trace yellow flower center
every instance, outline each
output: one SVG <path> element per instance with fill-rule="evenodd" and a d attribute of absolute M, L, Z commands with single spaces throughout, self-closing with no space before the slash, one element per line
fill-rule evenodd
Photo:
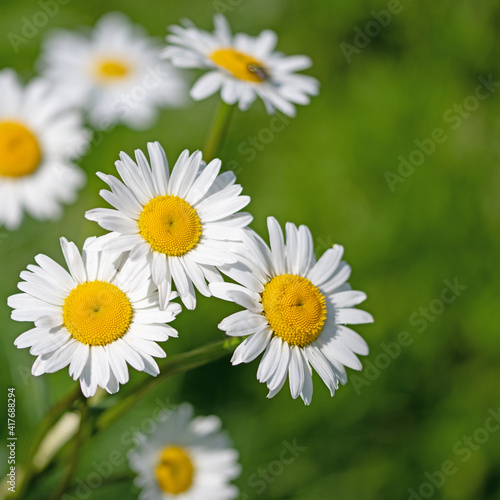
<path fill-rule="evenodd" d="M 122 79 L 126 77 L 130 74 L 131 70 L 130 65 L 123 61 L 116 59 L 106 59 L 98 62 L 95 66 L 95 72 L 98 79 L 106 82 L 110 81 L 114 81 Z"/>
<path fill-rule="evenodd" d="M 116 286 L 110 283 L 97 280 L 83 283 L 75 287 L 66 298 L 63 305 L 63 324 L 69 331 L 73 338 L 82 343 L 94 346 L 99 345 L 103 346 L 113 342 L 123 336 L 127 331 L 131 321 L 133 312 L 131 304 L 125 293 Z"/>
<path fill-rule="evenodd" d="M 162 450 L 159 462 L 155 470 L 157 480 L 161 489 L 165 492 L 171 494 L 178 494 L 183 493 L 189 489 L 193 481 L 194 469 L 193 464 L 189 456 L 184 449 L 178 446 L 167 446 Z"/>
<path fill-rule="evenodd" d="M 260 83 L 267 79 L 269 76 L 268 72 L 263 63 L 253 57 L 232 48 L 222 48 L 211 53 L 209 57 L 215 64 L 231 73 L 236 78 L 247 81 L 256 83 Z"/>
<path fill-rule="evenodd" d="M 39 166 L 41 159 L 41 151 L 39 143 L 34 134 L 26 127 L 19 123 L 11 121 L 0 121 L 0 176 L 13 177 L 19 177 L 32 174 Z"/>
<path fill-rule="evenodd" d="M 171 256 L 181 256 L 188 252 L 196 246 L 201 236 L 202 225 L 195 209 L 183 199 L 174 195 L 164 195 L 151 199 L 144 207 L 138 222 L 140 234 L 151 246 L 156 251 Z"/>
<path fill-rule="evenodd" d="M 274 333 L 289 344 L 303 347 L 313 342 L 319 335 L 325 322 L 327 314 L 325 296 L 307 278 L 289 274 L 283 274 L 272 278 L 270 282 L 266 284 L 261 296 L 261 302 L 263 306 L 265 316 Z"/>

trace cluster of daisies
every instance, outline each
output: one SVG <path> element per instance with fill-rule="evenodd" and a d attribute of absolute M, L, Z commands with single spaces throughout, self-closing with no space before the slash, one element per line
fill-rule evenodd
<path fill-rule="evenodd" d="M 255 38 L 242 33 L 233 35 L 225 18 L 221 15 L 215 16 L 215 32 L 209 33 L 186 23 L 186 27 L 172 26 L 166 49 L 121 13 L 108 13 L 99 20 L 94 28 L 80 33 L 60 30 L 48 35 L 38 65 L 41 75 L 24 85 L 13 69 L 0 69 L 0 225 L 12 230 L 20 227 L 25 211 L 38 220 L 57 219 L 61 214 L 61 204 L 71 203 L 85 183 L 85 175 L 74 163 L 87 151 L 92 137 L 91 129 L 106 130 L 120 123 L 134 129 L 144 129 L 153 125 L 160 108 L 185 106 L 187 102 L 186 68 L 209 69 L 190 90 L 191 97 L 196 100 L 205 98 L 220 90 L 222 99 L 229 104 L 238 103 L 240 109 L 246 110 L 259 95 L 270 114 L 278 110 L 291 116 L 295 114 L 295 104 L 309 104 L 309 96 L 319 93 L 317 79 L 296 72 L 309 67 L 312 61 L 306 56 L 287 57 L 274 50 L 277 40 L 275 32 L 265 31 Z"/>
<path fill-rule="evenodd" d="M 250 202 L 231 171 L 222 171 L 219 158 L 206 163 L 199 152 L 184 151 L 170 168 L 160 143 L 150 142 L 146 152 L 137 149 L 133 158 L 122 152 L 116 164 L 117 176 L 97 174 L 110 188 L 99 193 L 112 208 L 94 208 L 85 215 L 109 232 L 103 236 L 87 238 L 81 252 L 74 243 L 60 238 L 66 268 L 45 255 L 36 255 L 34 264 L 21 273 L 20 292 L 8 298 L 14 320 L 35 323 L 15 340 L 17 348 L 28 348 L 36 358 L 32 370 L 33 376 L 68 368 L 71 378 L 79 380 L 83 396 L 92 397 L 99 386 L 112 394 L 129 381 L 129 367 L 156 376 L 161 371 L 155 359 L 167 356 L 159 344 L 179 334 L 170 324 L 183 308 L 196 309 L 196 292 L 238 304 L 243 309 L 223 319 L 218 327 L 230 337 L 245 337 L 233 353 L 232 364 L 250 363 L 262 354 L 256 378 L 267 385 L 269 398 L 277 394 L 288 380 L 292 397 L 310 404 L 313 392 L 312 371 L 319 375 L 332 394 L 347 381 L 346 368 L 362 369 L 357 356 L 369 353 L 366 342 L 346 325 L 373 322 L 371 315 L 355 307 L 366 299 L 365 293 L 352 290 L 348 282 L 351 269 L 343 259 L 343 247 L 334 244 L 317 261 L 309 228 L 286 223 L 285 232 L 275 218 L 268 217 L 269 244 L 249 227 L 253 216 L 243 210 Z M 161 106 L 178 105 L 184 101 L 184 83 L 180 68 L 208 69 L 190 89 L 193 99 L 203 99 L 220 90 L 222 100 L 245 110 L 260 96 L 270 114 L 276 110 L 293 116 L 296 104 L 307 104 L 319 89 L 316 79 L 296 73 L 312 64 L 307 56 L 287 57 L 275 50 L 276 34 L 266 30 L 257 37 L 232 33 L 224 17 L 216 16 L 214 33 L 203 31 L 188 23 L 173 27 L 163 50 L 120 14 L 104 15 L 91 33 L 57 33 L 47 40 L 40 64 L 45 75 L 23 88 L 13 70 L 0 71 L 0 222 L 13 229 L 19 225 L 25 210 L 38 219 L 57 217 L 61 203 L 71 202 L 85 181 L 81 170 L 72 163 L 82 155 L 92 136 L 83 122 L 100 129 L 121 122 L 136 128 L 150 126 Z M 137 472 L 143 498 L 230 499 L 238 493 L 229 482 L 239 474 L 238 458 L 216 417 L 193 418 L 190 405 L 182 405 L 171 414 L 157 436 L 137 436 L 136 448 L 130 453 L 131 467 Z"/>
<path fill-rule="evenodd" d="M 286 223 L 286 239 L 278 222 L 272 216 L 268 220 L 270 246 L 248 226 L 252 215 L 241 211 L 249 202 L 231 170 L 221 173 L 221 160 L 215 159 L 206 165 L 200 153 L 184 151 L 170 170 L 164 151 L 158 142 L 148 144 L 148 158 L 140 149 L 135 152 L 135 161 L 123 152 L 116 164 L 119 177 L 97 174 L 110 186 L 100 194 L 113 208 L 97 208 L 87 212 L 85 217 L 96 222 L 110 233 L 87 239 L 80 254 L 76 245 L 62 238 L 61 244 L 68 271 L 45 255 L 35 256 L 36 264 L 21 273 L 20 293 L 9 297 L 13 320 L 34 321 L 35 327 L 19 336 L 15 343 L 20 348 L 30 347 L 30 352 L 37 357 L 32 370 L 34 375 L 55 372 L 68 365 L 70 376 L 80 380 L 83 395 L 93 396 L 99 386 L 114 394 L 129 378 L 127 365 L 153 375 L 160 373 L 155 358 L 166 356 L 158 343 L 179 335 L 169 324 L 181 310 L 181 304 L 172 300 L 178 297 L 188 310 L 196 307 L 196 292 L 236 303 L 245 309 L 224 319 L 218 327 L 230 336 L 248 337 L 235 349 L 232 364 L 249 363 L 264 352 L 257 374 L 258 380 L 268 385 L 270 398 L 281 389 L 288 377 L 293 398 L 300 396 L 307 405 L 312 399 L 312 367 L 316 370 L 333 395 L 339 384 L 347 381 L 345 366 L 360 370 L 361 365 L 355 354 L 368 354 L 368 347 L 360 336 L 344 325 L 372 322 L 371 315 L 354 307 L 366 299 L 365 293 L 352 290 L 347 282 L 351 269 L 342 259 L 343 247 L 335 245 L 316 262 L 311 233 L 307 227 Z M 233 282 L 224 281 L 223 275 L 229 277 Z"/>

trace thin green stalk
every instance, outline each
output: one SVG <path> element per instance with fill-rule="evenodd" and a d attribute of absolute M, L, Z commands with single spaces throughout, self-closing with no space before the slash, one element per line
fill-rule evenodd
<path fill-rule="evenodd" d="M 160 366 L 160 374 L 155 378 L 147 378 L 137 383 L 127 392 L 127 396 L 121 400 L 114 406 L 103 412 L 97 419 L 95 428 L 96 432 L 104 430 L 117 420 L 139 400 L 164 381 L 164 379 L 172 375 L 185 372 L 217 360 L 231 353 L 240 342 L 239 338 L 229 339 L 206 345 L 200 348 L 168 358 Z"/>
<path fill-rule="evenodd" d="M 160 374 L 155 378 L 145 377 L 130 387 L 126 392 L 124 398 L 98 416 L 86 418 L 85 430 L 90 430 L 89 434 L 95 434 L 106 429 L 122 416 L 143 397 L 165 380 L 169 376 L 196 368 L 217 360 L 231 353 L 242 340 L 238 338 L 231 338 L 204 346 L 185 353 L 178 354 L 170 357 L 160 364 Z M 36 451 L 50 427 L 49 423 L 55 424 L 65 411 L 69 410 L 77 400 L 81 397 L 88 412 L 87 404 L 79 388 L 55 405 L 46 416 L 42 424 L 44 431 L 37 439 Z M 71 441 L 62 447 L 41 469 L 34 468 L 30 460 L 31 469 L 29 474 L 26 474 L 17 497 L 21 498 L 27 490 L 40 476 L 46 470 L 62 457 L 67 457 L 71 449 Z M 65 475 L 64 489 L 69 488 L 76 464 L 76 460 Z M 70 463 L 78 458 L 73 454 Z M 82 443 L 77 443 L 78 451 Z M 79 430 L 73 440 L 81 433 Z M 80 422 L 80 430 L 83 422 Z"/>
<path fill-rule="evenodd" d="M 217 157 L 224 141 L 228 128 L 232 112 L 235 106 L 226 104 L 225 102 L 221 100 L 219 106 L 203 151 L 205 159 L 208 162 Z"/>
<path fill-rule="evenodd" d="M 27 459 L 27 465 L 22 480 L 18 486 L 17 497 L 21 498 L 38 474 L 37 469 L 33 463 L 33 458 L 35 457 L 40 446 L 45 437 L 52 427 L 56 424 L 63 414 L 67 412 L 82 395 L 79 385 L 78 387 L 53 406 L 45 416 L 39 426 L 36 428 L 34 436 L 31 442 L 26 455 Z"/>
<path fill-rule="evenodd" d="M 61 483 L 53 495 L 51 500 L 59 500 L 71 484 L 75 471 L 76 471 L 80 455 L 81 449 L 85 441 L 87 430 L 87 425 L 89 410 L 87 400 L 82 400 L 80 412 L 80 422 L 78 430 L 72 440 L 73 448 L 66 471 L 64 475 Z"/>

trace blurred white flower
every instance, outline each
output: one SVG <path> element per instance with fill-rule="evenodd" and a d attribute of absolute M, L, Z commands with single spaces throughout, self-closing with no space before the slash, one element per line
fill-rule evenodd
<path fill-rule="evenodd" d="M 214 18 L 215 29 L 213 33 L 209 33 L 196 27 L 188 21 L 184 21 L 184 26 L 170 26 L 171 34 L 166 37 L 169 44 L 162 54 L 177 67 L 209 69 L 195 84 L 191 91 L 191 96 L 197 100 L 202 100 L 220 90 L 222 99 L 228 104 L 238 103 L 240 109 L 247 110 L 257 96 L 262 99 L 268 112 L 272 114 L 276 109 L 291 117 L 295 115 L 295 104 L 306 105 L 310 102 L 309 95 L 318 95 L 319 83 L 314 77 L 295 73 L 310 67 L 312 63 L 311 59 L 305 55 L 286 56 L 279 52 L 274 51 L 277 41 L 277 36 L 273 31 L 265 30 L 257 38 L 241 33 L 233 35 L 224 16 L 217 14 Z"/>
<path fill-rule="evenodd" d="M 367 299 L 363 292 L 353 291 L 347 282 L 351 271 L 350 267 L 342 261 L 343 247 L 335 244 L 316 262 L 311 233 L 306 226 L 297 227 L 290 223 L 286 224 L 286 246 L 282 230 L 275 218 L 269 217 L 268 222 L 271 249 L 254 231 L 245 231 L 244 241 L 247 251 L 241 263 L 223 271 L 240 284 L 216 283 L 209 286 L 213 295 L 238 304 L 246 309 L 225 318 L 218 327 L 231 336 L 250 336 L 237 347 L 231 360 L 233 365 L 250 362 L 264 352 L 257 374 L 258 380 L 267 384 L 270 391 L 267 397 L 272 397 L 280 391 L 288 376 L 293 399 L 300 395 L 306 404 L 310 403 L 313 393 L 311 364 L 321 377 L 333 396 L 339 381 L 344 384 L 348 381 L 344 365 L 360 371 L 361 364 L 355 354 L 365 355 L 369 352 L 366 342 L 357 334 L 343 324 L 373 323 L 372 315 L 352 307 Z"/>
<path fill-rule="evenodd" d="M 238 477 L 241 471 L 238 461 L 238 452 L 231 447 L 231 443 L 225 432 L 221 430 L 221 421 L 217 416 L 194 417 L 192 408 L 188 403 L 184 403 L 171 412 L 166 421 L 159 423 L 152 435 L 136 434 L 134 437 L 136 448 L 131 450 L 128 455 L 130 468 L 137 473 L 136 484 L 141 489 L 140 500 L 167 500 L 171 499 L 194 500 L 226 500 L 235 499 L 238 495 L 238 489 L 229 482 Z"/>
<path fill-rule="evenodd" d="M 0 225 L 4 225 L 9 229 L 16 229 L 21 223 L 25 211 L 38 220 L 57 219 L 62 213 L 61 204 L 74 202 L 77 192 L 85 183 L 85 174 L 71 161 L 80 157 L 87 148 L 91 132 L 83 128 L 80 113 L 68 107 L 67 103 L 53 90 L 49 81 L 42 79 L 35 79 L 23 87 L 16 73 L 10 69 L 0 70 Z"/>
<path fill-rule="evenodd" d="M 101 196 L 116 209 L 99 208 L 88 211 L 85 216 L 112 232 L 97 239 L 94 248 L 106 251 L 131 250 L 130 258 L 140 264 L 145 262 L 151 270 L 153 280 L 159 290 L 160 307 L 164 307 L 170 294 L 172 279 L 183 302 L 188 309 L 194 309 L 196 304 L 195 286 L 205 297 L 211 295 L 206 282 L 223 281 L 216 267 L 236 262 L 237 256 L 233 247 L 241 244 L 242 229 L 253 220 L 250 214 L 239 211 L 249 203 L 250 197 L 240 195 L 243 188 L 235 183 L 235 175 L 230 170 L 219 175 L 221 162 L 216 158 L 207 165 L 203 162 L 201 152 L 191 154 L 186 150 L 180 155 L 170 174 L 167 158 L 159 142 L 148 143 L 151 167 L 141 150 L 136 151 L 136 162 L 123 152 L 120 156 L 121 160 L 115 163 L 122 182 L 111 175 L 97 174 L 110 186 L 111 191 L 101 190 Z"/>
<path fill-rule="evenodd" d="M 88 110 L 90 123 L 98 129 L 106 129 L 116 123 L 124 123 L 133 129 L 142 129 L 150 127 L 156 119 L 159 107 L 175 107 L 185 104 L 185 84 L 178 71 L 159 57 L 161 50 L 155 40 L 149 37 L 142 27 L 132 24 L 126 16 L 120 13 L 108 13 L 98 20 L 94 29 L 88 33 L 81 33 L 59 30 L 50 35 L 44 44 L 40 64 L 42 72 L 54 82 L 60 92 L 69 99 Z"/>
<path fill-rule="evenodd" d="M 164 311 L 160 311 L 158 305 L 158 295 L 150 279 L 149 269 L 126 258 L 126 253 L 101 253 L 88 249 L 95 237 L 86 240 L 81 256 L 75 244 L 61 238 L 62 250 L 70 273 L 47 256 L 41 254 L 34 257 L 38 265 L 29 265 L 28 270 L 21 273 L 22 280 L 17 287 L 25 293 L 10 296 L 7 303 L 13 308 L 12 319 L 19 321 L 33 321 L 36 327 L 20 335 L 14 343 L 19 348 L 31 347 L 30 353 L 37 356 L 32 369 L 33 376 L 55 372 L 69 365 L 69 374 L 75 380 L 79 378 L 82 391 L 86 397 L 94 396 L 98 385 L 111 393 L 117 392 L 120 384 L 128 383 L 129 375 L 127 365 L 155 376 L 160 372 L 153 357 L 166 357 L 165 353 L 156 343 L 177 335 L 176 331 L 166 323 L 173 321 L 181 309 L 179 304 L 169 303 Z"/>

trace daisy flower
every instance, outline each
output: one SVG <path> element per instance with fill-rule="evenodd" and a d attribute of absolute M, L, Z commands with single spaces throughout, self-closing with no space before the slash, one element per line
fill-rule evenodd
<path fill-rule="evenodd" d="M 236 213 L 250 202 L 249 196 L 239 196 L 243 188 L 235 183 L 235 176 L 230 170 L 219 175 L 221 162 L 216 158 L 207 165 L 203 162 L 201 152 L 191 154 L 186 150 L 180 155 L 170 175 L 168 163 L 164 151 L 159 143 L 148 143 L 151 167 L 141 150 L 135 152 L 136 163 L 122 151 L 116 166 L 123 182 L 110 175 L 96 174 L 110 186 L 111 191 L 101 190 L 100 195 L 116 209 L 99 208 L 88 211 L 85 216 L 112 232 L 97 239 L 96 248 L 107 250 L 131 250 L 130 258 L 139 263 L 146 262 L 151 270 L 153 282 L 158 286 L 161 308 L 167 305 L 172 279 L 183 302 L 188 309 L 194 309 L 196 302 L 194 286 L 205 296 L 211 296 L 206 281 L 223 281 L 217 267 L 236 262 L 235 247 L 241 244 L 242 229 L 253 220 L 249 213 Z"/>
<path fill-rule="evenodd" d="M 221 90 L 222 100 L 229 104 L 238 103 L 240 110 L 248 109 L 257 96 L 262 99 L 269 114 L 273 114 L 276 109 L 291 117 L 295 115 L 295 104 L 307 105 L 310 101 L 309 95 L 318 95 L 319 84 L 316 78 L 295 73 L 308 68 L 312 65 L 311 59 L 305 55 L 287 56 L 274 50 L 277 43 L 277 35 L 272 31 L 266 30 L 256 37 L 240 33 L 233 36 L 227 21 L 223 15 L 217 14 L 214 18 L 215 31 L 211 33 L 199 29 L 187 20 L 183 26 L 170 26 L 171 34 L 166 37 L 170 45 L 163 51 L 163 56 L 171 61 L 175 66 L 185 68 L 198 68 L 210 70 L 197 81 L 190 92 L 194 100 L 201 100 Z"/>
<path fill-rule="evenodd" d="M 141 500 L 228 500 L 237 498 L 238 489 L 229 482 L 239 476 L 241 471 L 237 451 L 232 448 L 230 441 L 225 432 L 221 430 L 221 420 L 215 416 L 199 417 L 193 418 L 193 409 L 189 404 L 185 403 L 170 412 L 166 420 L 159 423 L 153 434 L 148 436 L 140 433 L 134 436 L 136 448 L 129 451 L 128 456 L 130 468 L 138 474 L 135 483 L 142 490 L 139 496 Z"/>
<path fill-rule="evenodd" d="M 80 115 L 77 111 L 70 109 L 57 93 L 53 92 L 48 81 L 41 79 L 34 80 L 23 87 L 16 73 L 10 69 L 5 69 L 0 72 L 0 225 L 4 225 L 9 229 L 16 229 L 21 224 L 24 211 L 39 220 L 56 219 L 62 214 L 61 204 L 74 202 L 77 191 L 85 184 L 85 174 L 71 162 L 80 156 L 86 150 L 91 133 L 83 128 Z"/>
<path fill-rule="evenodd" d="M 143 129 L 151 126 L 157 116 L 157 108 L 177 106 L 183 104 L 185 97 L 185 85 L 177 70 L 159 57 L 161 50 L 155 40 L 149 37 L 142 27 L 132 24 L 126 16 L 120 13 L 108 13 L 99 20 L 93 30 L 88 33 L 77 33 L 60 30 L 49 36 L 44 45 L 40 64 L 42 71 L 58 85 L 62 92 L 88 110 L 90 122 L 95 128 L 104 129 L 116 123 L 124 123 L 135 129 Z"/>
<path fill-rule="evenodd" d="M 13 308 L 12 319 L 19 321 L 34 321 L 35 327 L 18 336 L 14 344 L 19 348 L 31 347 L 30 353 L 37 356 L 32 368 L 32 374 L 36 376 L 46 373 L 53 373 L 69 365 L 69 374 L 75 380 L 79 378 L 82 391 L 86 397 L 94 396 L 98 385 L 111 393 L 117 392 L 120 384 L 125 384 L 129 378 L 127 364 L 138 370 L 156 376 L 160 371 L 153 357 L 166 357 L 165 353 L 155 342 L 178 336 L 176 331 L 166 323 L 171 322 L 180 311 L 180 304 L 172 303 L 162 312 L 158 306 L 158 295 L 151 282 L 148 269 L 127 259 L 124 253 L 105 253 L 93 251 L 89 248 L 95 237 L 86 240 L 81 256 L 75 244 L 61 237 L 61 246 L 69 272 L 47 256 L 40 254 L 35 257 L 36 265 L 29 265 L 28 270 L 21 273 L 22 282 L 17 285 L 23 293 L 10 296 L 7 303 Z"/>
<path fill-rule="evenodd" d="M 338 245 L 328 250 L 316 261 L 311 233 L 306 226 L 297 227 L 290 223 L 286 223 L 286 245 L 281 228 L 275 218 L 268 217 L 268 225 L 271 248 L 254 232 L 247 230 L 244 240 L 247 250 L 246 258 L 226 273 L 239 284 L 215 283 L 210 286 L 214 296 L 237 303 L 246 309 L 224 319 L 218 326 L 230 336 L 249 336 L 236 348 L 231 361 L 233 365 L 250 362 L 265 351 L 258 368 L 257 377 L 260 382 L 266 383 L 270 391 L 267 397 L 272 397 L 280 391 L 288 376 L 293 399 L 300 395 L 306 404 L 310 403 L 313 391 L 311 366 L 315 369 L 329 389 L 333 397 L 339 381 L 344 384 L 348 381 L 344 366 L 360 370 L 361 364 L 355 354 L 365 355 L 369 353 L 367 343 L 355 332 L 343 325 L 373 322 L 372 315 L 352 307 L 367 299 L 363 292 L 353 291 L 347 282 L 352 268 L 342 261 L 343 247 Z"/>

